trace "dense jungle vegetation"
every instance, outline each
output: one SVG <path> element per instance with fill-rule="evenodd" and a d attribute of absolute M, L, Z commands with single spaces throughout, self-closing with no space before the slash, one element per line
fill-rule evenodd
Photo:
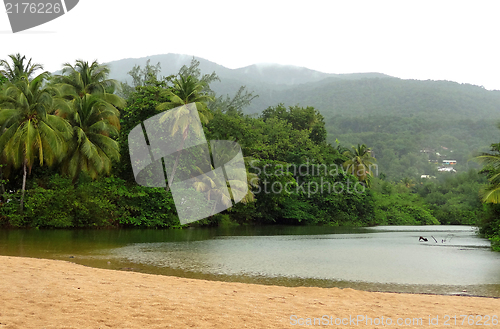
<path fill-rule="evenodd" d="M 500 146 L 494 143 L 486 153 L 484 140 L 496 141 L 498 130 L 484 128 L 480 120 L 490 123 L 492 119 L 484 117 L 471 119 L 456 111 L 454 126 L 436 120 L 436 111 L 396 116 L 388 108 L 386 114 L 376 113 L 352 116 L 341 113 L 324 115 L 313 106 L 270 104 L 258 114 L 247 114 L 245 110 L 258 96 L 241 86 L 233 95 L 217 95 L 210 86 L 220 78 L 215 74 L 202 74 L 195 59 L 176 74 L 164 77 L 159 75 L 160 65 L 135 66 L 129 73 L 132 78 L 131 86 L 109 78 L 109 68 L 96 62 L 64 63 L 62 73 L 53 75 L 43 71 L 43 67 L 18 54 L 0 62 L 0 225 L 8 227 L 55 228 L 153 227 L 160 228 L 181 227 L 171 193 L 168 189 L 146 187 L 136 184 L 130 161 L 128 135 L 133 128 L 160 112 L 191 103 L 197 105 L 207 140 L 230 140 L 238 142 L 244 153 L 248 180 L 244 182 L 249 190 L 248 198 L 227 210 L 190 225 L 300 224 L 331 225 L 400 225 L 455 224 L 480 225 L 484 234 L 492 239 L 494 248 L 499 248 L 500 210 L 497 206 L 499 193 Z M 222 193 L 207 184 L 191 186 L 215 204 L 224 202 Z M 456 172 L 438 172 L 438 166 L 445 157 L 456 159 Z M 450 99 L 450 103 L 440 104 L 446 113 L 452 113 L 460 99 Z M 336 89 L 332 93 L 348 95 L 357 91 L 347 88 L 341 93 Z M 414 91 L 421 94 L 425 105 L 425 94 L 416 82 Z M 370 88 L 376 88 L 380 78 L 368 81 Z M 456 137 L 459 133 L 474 137 L 466 140 Z M 471 101 L 465 92 L 462 101 Z"/>

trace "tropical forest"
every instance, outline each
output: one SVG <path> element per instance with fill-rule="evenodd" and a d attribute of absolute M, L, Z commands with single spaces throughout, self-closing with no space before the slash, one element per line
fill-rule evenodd
<path fill-rule="evenodd" d="M 194 58 L 175 72 L 165 74 L 161 64 L 141 63 L 125 69 L 95 61 L 76 60 L 62 64 L 60 71 L 51 73 L 44 70 L 43 65 L 22 54 L 14 54 L 0 61 L 0 225 L 4 228 L 58 229 L 65 228 L 184 228 L 196 226 L 269 225 L 375 226 L 380 225 L 478 225 L 481 234 L 491 240 L 493 249 L 500 251 L 500 133 L 497 126 L 500 96 L 481 87 L 448 82 L 403 80 L 375 74 L 332 77 L 319 77 L 288 86 L 283 71 L 273 71 L 268 75 L 277 79 L 273 91 L 248 71 L 246 81 L 201 68 L 205 64 Z M 188 188 L 201 193 L 210 203 L 230 205 L 227 209 L 202 220 L 181 225 L 170 188 L 143 186 L 137 183 L 131 163 L 128 138 L 131 130 L 157 114 L 195 103 L 206 139 L 235 141 L 240 145 L 244 159 L 247 179 L 234 183 L 249 192 L 236 204 L 227 203 L 227 196 L 210 181 L 198 181 Z"/>

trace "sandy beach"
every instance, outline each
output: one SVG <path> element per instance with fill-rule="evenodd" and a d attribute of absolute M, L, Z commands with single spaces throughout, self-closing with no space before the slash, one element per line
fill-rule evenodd
<path fill-rule="evenodd" d="M 298 327 L 365 328 L 380 328 L 390 326 L 397 328 L 430 328 L 469 327 L 482 324 L 494 327 L 500 315 L 500 299 L 457 296 L 444 296 L 367 292 L 350 289 L 270 286 L 236 283 L 219 282 L 92 268 L 64 261 L 0 256 L 0 328 L 234 328 L 294 328 Z M 462 326 L 462 315 L 469 315 Z"/>

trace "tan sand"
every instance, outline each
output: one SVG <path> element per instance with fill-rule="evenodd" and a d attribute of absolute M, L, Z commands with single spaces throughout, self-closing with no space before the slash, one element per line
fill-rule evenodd
<path fill-rule="evenodd" d="M 299 327 L 360 328 L 381 328 L 390 326 L 375 325 L 382 320 L 385 325 L 391 319 L 393 328 L 448 328 L 461 327 L 462 314 L 475 316 L 469 318 L 471 325 L 466 322 L 463 327 L 472 327 L 479 323 L 486 324 L 486 315 L 500 315 L 500 299 L 471 297 L 422 295 L 368 292 L 349 289 L 300 287 L 296 288 L 198 280 L 120 271 L 92 268 L 64 261 L 0 256 L 0 328 L 174 328 L 295 328 Z M 364 316 L 363 321 L 349 323 L 349 316 L 354 319 L 358 316 Z M 314 318 L 323 317 L 321 322 L 316 318 L 316 325 L 305 326 L 308 317 L 313 325 Z M 404 325 L 404 321 L 413 322 L 413 318 L 422 318 L 422 322 Z M 489 319 L 490 328 L 500 327 L 500 325 Z M 457 326 L 453 317 L 445 324 L 446 316 L 457 316 Z M 429 325 L 429 314 L 433 320 Z"/>

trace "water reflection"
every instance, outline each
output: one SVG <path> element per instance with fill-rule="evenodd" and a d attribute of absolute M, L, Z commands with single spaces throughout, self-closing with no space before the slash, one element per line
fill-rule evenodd
<path fill-rule="evenodd" d="M 21 231 L 0 232 L 0 254 L 67 259 L 72 254 L 75 258 L 70 260 L 83 264 L 107 268 L 133 270 L 151 273 L 209 279 L 295 286 L 348 287 L 367 290 L 450 294 L 464 294 L 500 297 L 500 254 L 489 250 L 489 241 L 478 237 L 474 227 L 460 226 L 423 226 L 417 227 L 336 228 L 326 227 L 242 227 L 219 229 L 211 229 L 124 231 L 50 231 L 43 235 Z M 419 236 L 426 236 L 428 242 L 419 242 Z"/>

